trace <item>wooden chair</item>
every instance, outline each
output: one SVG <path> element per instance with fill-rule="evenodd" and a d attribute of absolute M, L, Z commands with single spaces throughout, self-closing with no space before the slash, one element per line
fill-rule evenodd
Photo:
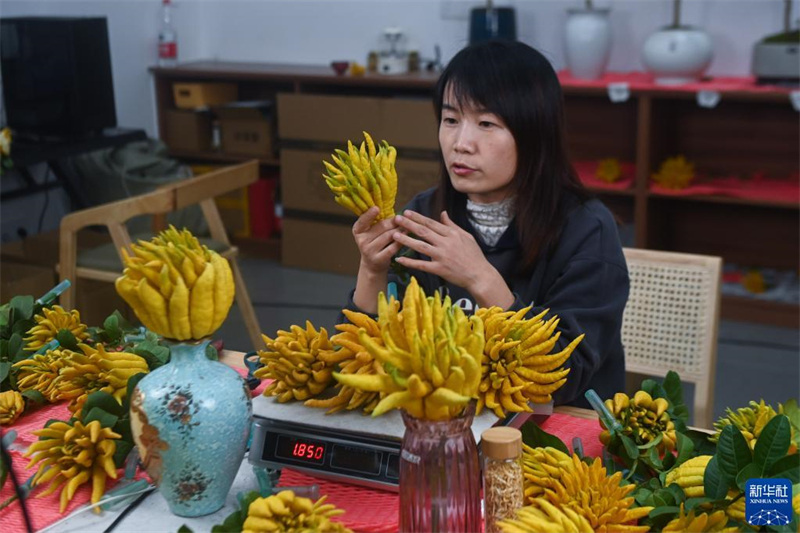
<path fill-rule="evenodd" d="M 122 274 L 121 248 L 130 246 L 136 239 L 131 237 L 125 224 L 131 218 L 142 215 L 153 215 L 155 220 L 163 226 L 166 214 L 198 203 L 210 229 L 211 239 L 199 239 L 209 247 L 229 259 L 236 288 L 235 300 L 243 316 L 253 347 L 262 345 L 260 327 L 241 273 L 237 259 L 238 249 L 230 243 L 214 198 L 220 195 L 245 187 L 258 180 L 258 162 L 254 160 L 241 164 L 227 167 L 196 177 L 169 184 L 149 193 L 75 212 L 63 217 L 60 226 L 60 263 L 59 268 L 60 278 L 72 280 L 72 288 L 61 295 L 62 305 L 67 308 L 74 308 L 78 279 L 89 279 L 112 282 Z M 101 224 L 107 227 L 113 243 L 81 253 L 77 252 L 77 234 L 81 229 Z M 135 237 L 147 239 L 153 235 L 143 235 Z"/>
<path fill-rule="evenodd" d="M 721 257 L 625 248 L 624 252 L 630 275 L 630 296 L 624 312 L 622 335 L 626 361 L 626 371 L 651 376 L 664 377 L 669 370 L 675 370 L 684 382 L 694 383 L 694 426 L 710 428 L 712 424 L 720 298 Z"/>

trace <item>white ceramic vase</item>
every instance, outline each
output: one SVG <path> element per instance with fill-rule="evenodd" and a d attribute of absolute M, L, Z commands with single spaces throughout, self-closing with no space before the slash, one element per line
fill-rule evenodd
<path fill-rule="evenodd" d="M 609 9 L 569 9 L 565 30 L 565 45 L 567 66 L 573 77 L 583 79 L 597 79 L 601 78 L 606 68 L 611 50 L 612 36 L 608 15 Z"/>
<path fill-rule="evenodd" d="M 655 83 L 666 85 L 679 85 L 698 81 L 710 64 L 713 56 L 713 48 L 711 38 L 707 33 L 700 29 L 688 27 L 669 27 L 658 31 L 651 35 L 645 42 L 642 56 L 645 67 L 653 74 Z"/>

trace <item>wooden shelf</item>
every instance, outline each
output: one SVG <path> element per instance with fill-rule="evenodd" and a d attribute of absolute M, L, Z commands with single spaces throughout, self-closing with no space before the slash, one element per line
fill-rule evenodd
<path fill-rule="evenodd" d="M 631 197 L 631 198 L 635 195 L 635 191 L 632 189 L 611 189 L 599 187 L 586 186 L 587 190 L 596 195 L 613 196 Z"/>
<path fill-rule="evenodd" d="M 611 73 L 599 82 L 585 82 L 562 76 L 568 154 L 576 167 L 611 157 L 633 167 L 624 174 L 631 185 L 624 189 L 605 188 L 601 182 L 583 184 L 607 205 L 619 223 L 628 226 L 627 244 L 634 247 L 721 256 L 726 262 L 795 270 L 800 262 L 800 204 L 789 186 L 784 198 L 734 197 L 716 193 L 727 191 L 721 178 L 716 181 L 712 177 L 739 176 L 789 177 L 796 174 L 800 157 L 800 129 L 786 88 L 754 86 L 748 79 L 718 78 L 683 87 L 656 86 L 645 74 Z M 312 95 L 322 100 L 343 96 L 361 98 L 391 101 L 429 99 L 439 73 L 414 73 L 398 76 L 371 74 L 359 77 L 337 75 L 327 66 L 201 61 L 170 68 L 152 68 L 162 139 L 164 111 L 174 108 L 172 85 L 177 81 L 237 83 L 241 100 L 278 99 L 278 95 Z M 650 191 L 651 174 L 664 159 L 681 154 L 694 164 L 712 188 L 703 189 L 708 194 L 685 196 Z M 795 327 L 800 323 L 799 306 L 748 298 L 722 297 L 723 318 Z M 259 158 L 260 164 L 281 169 L 282 184 L 294 183 L 296 192 L 312 194 L 308 168 L 271 158 Z M 286 135 L 278 141 L 283 148 L 301 151 L 329 150 L 321 138 Z M 250 158 L 217 153 L 170 152 L 172 156 L 200 161 L 235 162 Z M 340 128 L 342 140 L 363 130 L 365 119 L 348 117 L 326 120 Z M 713 109 L 701 108 L 696 102 L 697 90 L 720 88 L 721 102 Z M 629 82 L 630 98 L 622 103 L 609 102 L 607 84 L 620 81 Z M 280 239 L 242 244 L 243 249 L 275 255 Z M 413 170 L 405 184 L 416 191 L 422 182 L 439 173 L 435 170 Z M 434 128 L 432 105 L 430 122 L 419 116 L 407 117 L 406 128 Z M 314 213 L 307 211 L 291 214 L 284 221 L 311 223 Z M 404 161 L 416 159 L 421 169 L 430 164 L 425 155 L 401 151 Z M 324 237 L 353 243 L 351 236 L 345 231 Z"/>
<path fill-rule="evenodd" d="M 747 206 L 766 207 L 770 207 L 793 210 L 800 210 L 800 204 L 795 200 L 780 201 L 723 196 L 709 195 L 673 195 L 656 193 L 648 191 L 648 197 L 654 199 L 674 201 L 682 201 Z"/>
<path fill-rule="evenodd" d="M 234 155 L 217 152 L 196 152 L 176 150 L 169 150 L 169 155 L 173 158 L 199 160 L 213 162 L 241 162 L 253 159 L 257 159 L 261 165 L 278 167 L 280 164 L 279 160 L 275 158 L 268 158 L 240 155 Z"/>
<path fill-rule="evenodd" d="M 800 306 L 782 302 L 775 302 L 753 298 L 723 295 L 721 303 L 721 318 L 728 320 L 759 323 L 784 327 L 797 328 L 800 323 Z"/>

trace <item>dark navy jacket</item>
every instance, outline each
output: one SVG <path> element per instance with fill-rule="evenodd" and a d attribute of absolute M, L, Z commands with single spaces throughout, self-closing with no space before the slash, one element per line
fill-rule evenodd
<path fill-rule="evenodd" d="M 557 352 L 583 332 L 586 336 L 570 357 L 566 366 L 571 368 L 566 384 L 554 394 L 554 403 L 590 407 L 582 394 L 591 387 L 604 400 L 625 389 L 624 355 L 621 339 L 622 318 L 629 291 L 628 273 L 615 222 L 610 212 L 599 200 L 593 199 L 582 204 L 573 198 L 568 198 L 568 215 L 559 240 L 550 252 L 539 259 L 530 275 L 519 275 L 518 270 L 522 253 L 513 221 L 494 247 L 485 245 L 468 220 L 465 205 L 450 214 L 453 221 L 472 234 L 489 262 L 498 270 L 516 297 L 511 310 L 517 310 L 532 304 L 531 317 L 549 308 L 548 318 L 554 314 L 561 318 L 557 329 L 562 333 L 552 353 Z M 474 301 L 467 291 L 428 273 L 411 270 L 427 295 L 442 287 L 466 312 L 474 311 Z M 417 195 L 406 207 L 436 220 L 440 217 L 432 212 L 433 188 Z M 401 299 L 405 285 L 393 273 L 388 280 L 397 282 Z M 348 308 L 356 310 L 351 293 Z"/>

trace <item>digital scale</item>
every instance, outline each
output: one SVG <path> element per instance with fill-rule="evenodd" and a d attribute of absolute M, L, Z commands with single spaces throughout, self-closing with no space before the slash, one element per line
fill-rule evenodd
<path fill-rule="evenodd" d="M 301 402 L 279 403 L 272 397 L 259 396 L 253 399 L 254 429 L 249 460 L 254 465 L 278 470 L 287 467 L 318 477 L 397 492 L 399 483 L 401 441 L 405 430 L 400 411 L 394 410 L 374 418 L 359 411 L 346 411 L 328 415 L 324 409 L 306 407 Z M 507 425 L 519 428 L 533 413 L 520 413 L 501 421 L 490 410 L 485 410 L 473 420 L 472 431 L 478 444 L 483 431 L 495 425 Z M 552 412 L 552 404 L 546 406 L 536 405 L 536 416 L 549 416 Z"/>

